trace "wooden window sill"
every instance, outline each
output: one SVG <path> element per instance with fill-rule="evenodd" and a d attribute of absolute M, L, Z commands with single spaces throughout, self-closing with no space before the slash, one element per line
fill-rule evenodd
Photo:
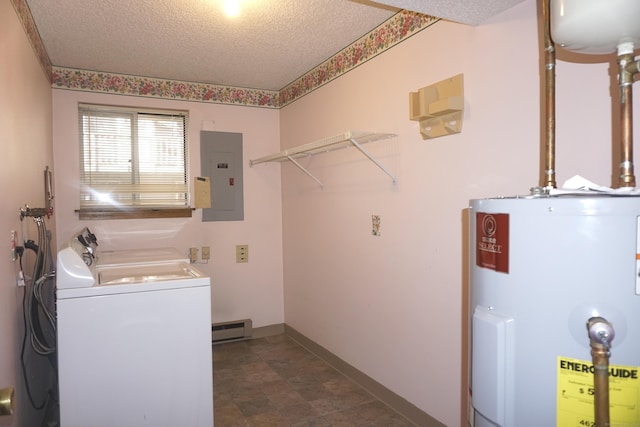
<path fill-rule="evenodd" d="M 80 209 L 75 211 L 79 214 L 79 220 L 93 220 L 116 219 L 137 219 L 160 218 L 177 218 L 192 217 L 192 208 L 187 207 L 185 208 L 126 208 L 118 209 L 100 208 Z"/>

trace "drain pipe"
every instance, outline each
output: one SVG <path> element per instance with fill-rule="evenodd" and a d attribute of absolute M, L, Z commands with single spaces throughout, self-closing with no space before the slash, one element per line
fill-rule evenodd
<path fill-rule="evenodd" d="M 595 420 L 595 427 L 606 427 L 610 426 L 609 408 L 609 368 L 610 346 L 615 334 L 613 327 L 607 320 L 601 317 L 591 317 L 587 323 L 587 327 L 590 341 L 592 360 L 594 367 L 594 398 Z"/>
<path fill-rule="evenodd" d="M 618 46 L 618 54 L 617 59 L 619 70 L 618 80 L 620 88 L 621 116 L 621 157 L 619 181 L 619 187 L 636 187 L 633 163 L 633 131 L 632 88 L 634 75 L 639 72 L 640 66 L 640 61 L 634 61 L 634 47 L 633 43 L 624 43 Z"/>
<path fill-rule="evenodd" d="M 549 189 L 556 188 L 555 161 L 555 66 L 556 62 L 555 47 L 550 34 L 550 0 L 542 0 L 542 10 L 544 25 L 544 49 L 545 71 L 545 120 L 546 124 L 545 161 L 545 166 L 543 187 Z"/>

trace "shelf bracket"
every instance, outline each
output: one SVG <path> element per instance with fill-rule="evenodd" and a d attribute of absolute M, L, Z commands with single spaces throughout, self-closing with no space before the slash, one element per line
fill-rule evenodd
<path fill-rule="evenodd" d="M 364 155 L 368 158 L 386 174 L 391 178 L 394 184 L 396 183 L 396 177 L 392 174 L 359 143 L 353 138 L 349 138 L 350 142 Z"/>
<path fill-rule="evenodd" d="M 391 178 L 395 185 L 397 179 L 368 151 L 361 145 L 382 139 L 397 136 L 392 134 L 348 131 L 342 134 L 300 146 L 284 150 L 278 153 L 262 157 L 249 162 L 250 166 L 261 163 L 272 162 L 279 162 L 288 160 L 323 188 L 323 183 L 306 168 L 297 161 L 298 158 L 326 152 L 352 146 L 356 148 L 386 174 Z"/>
<path fill-rule="evenodd" d="M 323 183 L 304 167 L 291 156 L 287 156 L 288 160 L 290 160 L 293 164 L 310 177 L 323 188 Z"/>

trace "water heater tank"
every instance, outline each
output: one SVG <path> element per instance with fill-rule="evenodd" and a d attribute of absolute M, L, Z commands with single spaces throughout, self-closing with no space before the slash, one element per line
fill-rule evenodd
<path fill-rule="evenodd" d="M 585 53 L 600 54 L 615 52 L 618 46 L 624 43 L 632 43 L 636 47 L 640 46 L 640 1 L 636 0 L 550 0 L 550 14 L 551 36 L 554 42 L 567 50 Z"/>
<path fill-rule="evenodd" d="M 611 343 L 609 376 L 611 425 L 640 426 L 640 210 L 640 198 L 617 196 L 563 197 L 502 198 L 471 201 L 469 212 L 471 343 L 471 398 L 474 416 L 473 427 L 522 427 L 535 426 L 580 427 L 595 426 L 593 368 L 587 322 L 598 315 L 611 323 L 616 335 Z"/>

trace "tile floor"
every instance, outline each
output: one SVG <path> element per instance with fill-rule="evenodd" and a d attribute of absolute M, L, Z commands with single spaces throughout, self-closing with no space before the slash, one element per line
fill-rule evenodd
<path fill-rule="evenodd" d="M 299 345 L 292 339 L 283 334 L 257 339 L 213 345 L 214 375 L 214 415 L 216 427 L 254 426 L 267 427 L 282 427 L 289 426 L 302 427 L 349 426 L 414 427 L 411 423 L 334 369 Z"/>

